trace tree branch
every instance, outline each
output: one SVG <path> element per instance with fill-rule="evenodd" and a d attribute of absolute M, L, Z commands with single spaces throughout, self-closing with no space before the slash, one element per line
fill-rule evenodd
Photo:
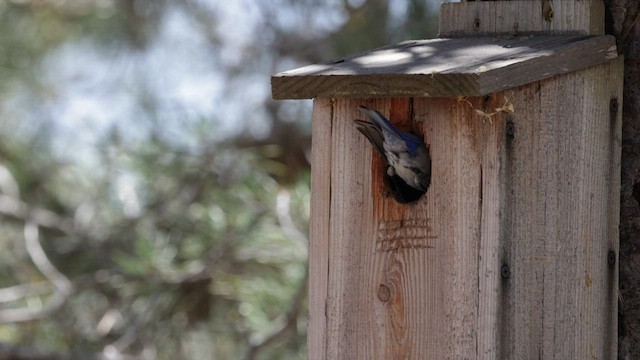
<path fill-rule="evenodd" d="M 8 217 L 20 220 L 25 222 L 29 221 L 34 223 L 39 226 L 56 229 L 66 233 L 72 232 L 73 226 L 73 221 L 61 217 L 53 212 L 41 208 L 33 207 L 24 202 L 18 198 L 2 194 L 0 194 L 0 214 Z"/>
<path fill-rule="evenodd" d="M 24 227 L 25 247 L 31 259 L 40 272 L 52 283 L 56 290 L 41 309 L 34 310 L 27 307 L 11 309 L 6 309 L 0 310 L 0 323 L 19 322 L 29 321 L 41 318 L 60 308 L 64 303 L 67 297 L 71 293 L 72 285 L 68 278 L 58 271 L 48 258 L 40 243 L 39 236 L 38 226 L 32 222 L 27 221 Z"/>
<path fill-rule="evenodd" d="M 39 282 L 24 284 L 17 285 L 4 288 L 0 288 L 0 303 L 4 303 L 17 301 L 27 297 L 33 296 L 37 296 L 41 295 L 50 291 L 52 287 L 50 282 L 44 281 Z"/>
<path fill-rule="evenodd" d="M 251 344 L 246 359 L 251 360 L 256 359 L 259 353 L 274 343 L 281 340 L 297 323 L 300 311 L 301 311 L 303 302 L 307 293 L 308 277 L 308 267 L 306 267 L 305 275 L 298 288 L 294 296 L 289 309 L 287 312 L 273 321 L 273 329 L 271 333 L 262 339 Z M 284 233 L 300 242 L 308 247 L 308 237 L 296 227 L 290 213 L 290 196 L 289 192 L 285 190 L 281 190 L 277 195 L 276 204 L 276 212 L 279 223 Z"/>
<path fill-rule="evenodd" d="M 274 320 L 274 323 L 281 323 L 274 326 L 275 328 L 270 334 L 262 339 L 251 344 L 245 360 L 255 360 L 261 351 L 284 338 L 288 331 L 294 328 L 297 323 L 302 307 L 303 302 L 307 293 L 308 277 L 308 269 L 294 297 L 289 309 L 285 315 Z"/>

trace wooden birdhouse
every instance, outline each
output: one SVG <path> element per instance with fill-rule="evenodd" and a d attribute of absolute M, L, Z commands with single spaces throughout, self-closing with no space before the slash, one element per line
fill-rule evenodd
<path fill-rule="evenodd" d="M 617 358 L 617 276 L 623 63 L 613 37 L 604 35 L 603 1 L 581 1 L 536 1 L 447 3 L 441 6 L 440 39 L 407 41 L 341 59 L 280 73 L 272 77 L 272 94 L 275 99 L 313 98 L 312 183 L 308 345 L 310 359 L 607 359 Z M 377 110 L 399 128 L 423 137 L 431 157 L 431 183 L 425 194 L 409 203 L 399 202 L 389 181 L 384 159 L 358 131 L 353 119 L 364 119 L 358 107 L 362 105 Z"/>

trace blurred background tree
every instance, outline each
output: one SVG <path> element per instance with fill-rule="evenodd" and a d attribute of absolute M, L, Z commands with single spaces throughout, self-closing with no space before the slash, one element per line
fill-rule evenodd
<path fill-rule="evenodd" d="M 429 1 L 339 0 L 218 1 L 212 0 L 8 0 L 0 3 L 0 169 L 0 359 L 305 359 L 307 226 L 309 218 L 310 101 L 270 101 L 269 75 L 281 71 L 408 39 L 434 37 L 437 31 L 437 3 Z"/>

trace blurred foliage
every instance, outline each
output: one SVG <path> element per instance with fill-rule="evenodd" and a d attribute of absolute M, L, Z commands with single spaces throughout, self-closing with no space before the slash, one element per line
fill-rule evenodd
<path fill-rule="evenodd" d="M 313 62 L 323 61 L 408 38 L 435 36 L 435 5 L 422 1 L 348 1 L 288 0 L 223 2 L 200 0 L 17 0 L 0 2 L 0 198 L 0 359 L 305 359 L 306 270 L 309 193 L 310 102 L 270 101 L 269 74 Z"/>

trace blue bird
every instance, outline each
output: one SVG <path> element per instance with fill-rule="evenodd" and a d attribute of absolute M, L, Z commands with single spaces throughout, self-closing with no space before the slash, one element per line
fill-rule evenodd
<path fill-rule="evenodd" d="M 422 138 L 415 134 L 398 130 L 382 115 L 378 111 L 359 105 L 359 110 L 371 121 L 354 120 L 358 129 L 382 155 L 388 165 L 387 174 L 396 190 L 406 188 L 399 180 L 398 177 L 411 188 L 409 192 L 417 190 L 421 195 L 426 192 L 430 184 L 431 176 L 431 162 L 429 152 Z"/>

